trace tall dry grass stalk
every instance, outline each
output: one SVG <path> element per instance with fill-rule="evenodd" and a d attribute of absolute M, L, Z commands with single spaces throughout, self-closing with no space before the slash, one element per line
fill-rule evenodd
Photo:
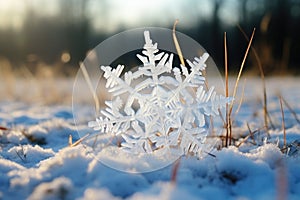
<path fill-rule="evenodd" d="M 234 101 L 226 107 L 226 130 L 225 143 L 225 147 L 228 147 L 228 145 L 231 145 L 232 137 L 232 120 L 231 118 L 233 109 Z M 239 84 L 240 78 L 242 74 L 246 60 L 246 59 L 248 56 L 251 45 L 254 37 L 255 31 L 256 29 L 254 28 L 249 41 L 248 44 L 246 51 L 243 58 L 235 84 L 232 97 L 234 98 L 236 97 L 237 89 Z M 226 33 L 224 36 L 225 60 L 225 72 L 226 90 L 226 94 L 228 97 L 228 75 L 227 56 L 227 50 Z"/>
<path fill-rule="evenodd" d="M 267 103 L 267 98 L 266 85 L 264 72 L 262 64 L 257 52 L 255 48 L 255 47 L 252 46 L 251 49 L 254 55 L 256 62 L 257 62 L 260 73 L 261 81 L 262 79 L 263 95 L 263 101 L 264 119 L 264 125 L 266 129 L 266 131 L 269 137 L 269 131 L 268 127 L 269 127 L 268 121 L 268 117 L 270 119 L 268 114 Z M 249 38 L 240 26 L 238 24 L 238 27 L 241 32 L 247 41 L 249 42 Z"/>
<path fill-rule="evenodd" d="M 99 113 L 100 109 L 100 102 L 98 97 L 92 85 L 92 83 L 89 75 L 84 64 L 85 63 L 80 63 L 80 68 L 82 72 L 86 82 L 88 85 L 89 89 L 92 94 L 95 105 L 96 113 Z"/>
<path fill-rule="evenodd" d="M 283 97 L 279 96 L 280 106 L 282 118 L 282 128 L 284 137 L 284 141 L 283 150 L 285 154 L 287 151 L 286 136 L 285 121 L 284 111 L 283 108 L 282 98 Z"/>
<path fill-rule="evenodd" d="M 300 125 L 300 120 L 297 115 L 297 114 L 290 105 L 285 99 L 285 97 L 284 99 L 281 95 L 281 98 L 283 102 L 289 110 L 294 117 L 298 124 L 299 123 Z"/>
<path fill-rule="evenodd" d="M 172 34 L 174 43 L 176 48 L 176 50 L 178 54 L 180 61 L 183 66 L 185 66 L 184 58 L 178 41 L 177 39 L 176 32 L 176 25 L 177 25 L 179 21 L 180 20 L 176 19 L 173 26 L 173 30 Z M 172 184 L 176 184 L 176 182 L 179 166 L 180 168 L 180 163 L 181 157 L 179 157 L 179 159 L 175 162 L 171 175 L 171 182 Z"/>
<path fill-rule="evenodd" d="M 227 46 L 227 42 L 226 31 L 224 34 L 224 53 L 225 71 L 225 96 L 227 97 L 229 96 L 228 75 L 228 63 Z M 226 123 L 225 125 L 226 129 L 225 144 L 226 148 L 228 146 L 228 142 L 231 132 L 231 126 L 229 112 L 229 107 L 227 103 L 226 106 Z"/>
<path fill-rule="evenodd" d="M 184 58 L 182 52 L 178 41 L 176 35 L 176 25 L 177 25 L 179 21 L 180 20 L 176 19 L 173 26 L 173 35 L 172 33 L 174 43 L 176 48 L 176 50 L 178 54 L 180 61 L 183 66 L 185 66 Z"/>

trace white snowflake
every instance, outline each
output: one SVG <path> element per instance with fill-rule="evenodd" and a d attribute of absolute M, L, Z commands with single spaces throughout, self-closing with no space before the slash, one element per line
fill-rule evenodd
<path fill-rule="evenodd" d="M 112 100 L 105 102 L 107 108 L 101 111 L 101 116 L 94 121 L 89 122 L 89 127 L 99 131 L 102 134 L 111 134 L 115 136 L 121 135 L 123 139 L 122 148 L 132 153 L 150 153 L 157 151 L 166 152 L 168 149 L 181 155 L 191 153 L 199 155 L 203 150 L 204 145 L 208 131 L 208 127 L 205 119 L 210 116 L 214 117 L 219 114 L 219 110 L 232 100 L 221 95 L 217 95 L 212 86 L 207 92 L 205 86 L 205 79 L 202 75 L 202 71 L 207 67 L 205 63 L 209 56 L 206 52 L 200 58 L 195 58 L 193 62 L 186 60 L 190 68 L 190 73 L 185 66 L 173 68 L 173 54 L 162 52 L 157 48 L 157 43 L 153 44 L 148 30 L 144 32 L 145 44 L 141 55 L 136 55 L 143 64 L 137 71 L 133 72 L 129 71 L 124 74 L 124 78 L 120 77 L 124 68 L 123 64 L 114 69 L 109 66 L 100 66 L 107 81 L 105 86 L 113 96 Z"/>

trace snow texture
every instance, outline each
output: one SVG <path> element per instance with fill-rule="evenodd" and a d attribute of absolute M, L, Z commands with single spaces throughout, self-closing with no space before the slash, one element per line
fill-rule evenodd
<path fill-rule="evenodd" d="M 298 102 L 300 94 L 296 89 L 300 83 L 298 78 L 267 79 L 269 110 L 275 128 L 270 128 L 270 137 L 265 141 L 265 131 L 256 131 L 263 127 L 262 107 L 258 99 L 262 93 L 254 90 L 260 87 L 260 80 L 248 79 L 245 89 L 245 100 L 238 114 L 234 116 L 233 137 L 238 139 L 234 144 L 239 144 L 249 133 L 246 123 L 249 123 L 250 128 L 254 133 L 253 138 L 247 140 L 238 148 L 233 146 L 212 152 L 215 157 L 207 156 L 201 159 L 189 156 L 182 157 L 178 168 L 176 184 L 170 182 L 173 166 L 171 165 L 159 170 L 148 173 L 134 174 L 121 172 L 108 167 L 99 162 L 82 144 L 75 147 L 68 147 L 68 139 L 71 134 L 74 142 L 79 139 L 76 126 L 71 118 L 71 107 L 64 105 L 59 106 L 53 105 L 45 106 L 15 102 L 0 101 L 0 199 L 94 199 L 107 200 L 111 199 L 144 200 L 154 200 L 158 199 L 167 200 L 196 199 L 211 200 L 220 199 L 271 200 L 283 195 L 284 199 L 293 200 L 300 200 L 300 125 L 285 105 L 284 108 L 286 123 L 287 144 L 291 149 L 288 154 L 282 153 L 283 139 L 279 101 L 276 95 L 279 89 L 285 99 L 299 116 L 300 112 L 300 106 Z M 87 128 L 78 126 L 78 131 L 88 132 Z M 91 113 L 82 111 L 84 117 L 88 117 Z M 127 163 L 126 157 L 120 163 Z M 20 122 L 20 117 L 25 120 Z M 72 86 L 73 80 L 69 80 Z"/>

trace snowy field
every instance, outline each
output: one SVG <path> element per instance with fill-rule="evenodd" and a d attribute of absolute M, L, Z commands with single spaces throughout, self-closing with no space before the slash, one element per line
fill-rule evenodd
<path fill-rule="evenodd" d="M 206 155 L 201 160 L 191 156 L 181 157 L 176 176 L 176 181 L 171 181 L 174 170 L 174 164 L 157 171 L 139 174 L 120 172 L 104 165 L 92 156 L 82 143 L 73 147 L 69 147 L 69 136 L 72 136 L 73 143 L 79 139 L 77 128 L 81 133 L 88 132 L 85 127 L 74 125 L 71 103 L 73 80 L 59 80 L 31 82 L 27 80 L 15 80 L 11 83 L 0 81 L 0 199 L 99 199 L 103 200 L 124 199 L 135 200 L 160 199 L 164 200 L 171 199 L 238 199 L 242 200 L 251 199 L 289 199 L 293 200 L 300 199 L 300 122 L 296 119 L 300 117 L 300 78 L 267 78 L 268 108 L 271 121 L 268 138 L 263 126 L 262 88 L 260 79 L 249 77 L 245 83 L 241 82 L 237 97 L 242 98 L 242 85 L 245 84 L 244 99 L 238 114 L 234 115 L 233 133 L 234 145 L 229 147 L 211 151 L 211 155 Z M 284 136 L 282 126 L 282 117 L 280 108 L 279 93 L 290 107 L 283 103 L 285 121 L 287 150 L 283 149 Z M 91 113 L 87 112 L 83 104 L 81 119 L 89 118 Z M 249 131 L 247 123 L 254 136 L 248 137 Z"/>

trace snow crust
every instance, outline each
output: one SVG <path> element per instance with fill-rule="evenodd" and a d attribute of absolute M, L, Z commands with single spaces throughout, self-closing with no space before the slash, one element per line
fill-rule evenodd
<path fill-rule="evenodd" d="M 89 149 L 82 145 L 68 147 L 69 134 L 73 136 L 73 142 L 80 139 L 76 131 L 87 132 L 86 128 L 74 125 L 70 105 L 36 105 L 36 103 L 22 103 L 18 101 L 0 101 L 0 169 L 0 199 L 98 199 L 102 200 L 111 199 L 145 200 L 160 199 L 259 199 L 275 199 L 280 195 L 284 195 L 288 199 L 296 200 L 300 198 L 300 156 L 299 152 L 300 126 L 286 106 L 284 107 L 286 123 L 287 144 L 291 146 L 288 154 L 282 153 L 283 141 L 283 132 L 281 126 L 281 114 L 279 101 L 276 95 L 279 91 L 289 103 L 296 113 L 300 116 L 299 94 L 298 89 L 300 83 L 298 78 L 274 79 L 267 79 L 269 110 L 275 128 L 270 130 L 270 138 L 266 138 L 266 134 L 262 131 L 255 135 L 256 145 L 250 138 L 239 147 L 233 146 L 210 152 L 215 156 L 208 155 L 201 159 L 189 156 L 183 156 L 180 161 L 175 184 L 170 181 L 174 165 L 170 165 L 157 171 L 146 173 L 125 173 L 108 167 L 95 158 Z M 249 133 L 246 123 L 255 131 L 263 126 L 260 79 L 251 79 L 246 82 L 244 102 L 241 107 L 240 111 L 235 117 L 233 132 L 238 144 Z M 133 160 L 123 158 L 125 160 L 118 160 L 118 164 L 128 165 Z M 90 113 L 84 111 L 84 106 L 82 119 Z"/>

